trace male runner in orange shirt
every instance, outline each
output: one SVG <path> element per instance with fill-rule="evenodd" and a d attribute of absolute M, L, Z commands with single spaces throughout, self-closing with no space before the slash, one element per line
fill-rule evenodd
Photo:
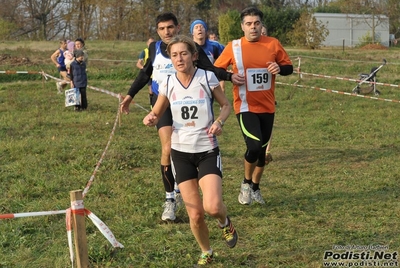
<path fill-rule="evenodd" d="M 233 88 L 234 108 L 247 148 L 244 157 L 244 177 L 238 199 L 240 203 L 249 205 L 254 201 L 261 204 L 265 203 L 261 195 L 259 185 L 264 170 L 265 162 L 266 148 L 272 132 L 275 109 L 275 78 L 277 74 L 284 75 L 289 75 L 293 73 L 293 66 L 288 55 L 278 40 L 272 37 L 261 35 L 262 29 L 263 13 L 255 7 L 248 7 L 241 12 L 241 27 L 244 33 L 243 37 L 228 43 L 223 52 L 213 65 L 225 69 L 231 65 L 233 70 L 232 80 L 235 84 Z"/>

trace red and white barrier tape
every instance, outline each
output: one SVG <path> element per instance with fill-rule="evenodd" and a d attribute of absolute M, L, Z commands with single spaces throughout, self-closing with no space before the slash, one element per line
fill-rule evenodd
<path fill-rule="evenodd" d="M 66 225 L 68 246 L 70 255 L 70 260 L 72 264 L 72 268 L 74 268 L 74 255 L 73 251 L 72 234 L 72 229 L 71 212 L 71 208 L 70 208 L 66 210 Z"/>
<path fill-rule="evenodd" d="M 361 63 L 368 64 L 379 64 L 383 62 L 381 61 L 365 61 L 357 60 L 343 59 L 329 58 L 317 57 L 301 55 L 302 56 L 297 56 L 293 55 L 295 56 L 290 56 L 290 58 L 295 58 L 299 57 L 313 59 L 327 61 L 345 62 Z M 400 65 L 400 63 L 396 62 L 392 62 L 389 64 L 394 65 Z"/>
<path fill-rule="evenodd" d="M 96 91 L 98 91 L 112 96 L 117 98 L 121 100 L 121 99 L 125 97 L 120 94 L 116 93 L 103 89 L 88 85 L 87 87 Z M 51 78 L 58 81 L 63 81 L 62 79 L 58 78 L 55 77 L 50 75 L 43 72 L 39 72 L 40 74 L 44 76 L 46 80 L 49 78 Z M 147 112 L 149 112 L 149 110 L 140 105 L 133 101 L 131 103 L 136 105 L 138 107 Z"/>
<path fill-rule="evenodd" d="M 120 99 L 120 94 L 115 93 L 107 90 L 98 88 L 97 87 L 89 86 L 89 85 L 86 87 L 93 89 L 93 90 L 108 94 L 109 95 L 110 95 L 119 99 Z"/>
<path fill-rule="evenodd" d="M 335 90 L 327 89 L 318 87 L 301 85 L 297 84 L 293 84 L 278 82 L 275 83 L 277 84 L 290 86 L 294 86 L 302 88 L 310 88 L 330 93 L 335 93 L 345 95 L 358 97 L 376 100 L 385 101 L 389 102 L 400 103 L 400 101 L 398 100 L 387 99 L 370 96 L 363 95 L 359 94 L 352 93 L 339 91 Z"/>
<path fill-rule="evenodd" d="M 100 231 L 106 238 L 109 242 L 114 248 L 124 248 L 124 247 L 115 237 L 111 231 L 106 224 L 99 219 L 95 214 L 90 211 L 86 209 L 85 208 L 86 215 L 91 219 L 93 223 Z"/>
<path fill-rule="evenodd" d="M 36 216 L 41 216 L 61 214 L 66 214 L 66 228 L 67 232 L 68 244 L 72 266 L 74 268 L 74 255 L 73 250 L 72 235 L 71 214 L 73 213 L 75 214 L 86 215 L 93 223 L 114 248 L 122 248 L 124 247 L 115 237 L 107 225 L 102 221 L 93 213 L 89 210 L 84 208 L 83 202 L 82 200 L 78 200 L 71 203 L 71 207 L 65 210 L 53 211 L 29 212 L 24 213 L 4 214 L 0 214 L 0 219 L 7 219 L 27 217 Z"/>
<path fill-rule="evenodd" d="M 47 80 L 49 78 L 51 78 L 55 80 L 60 82 L 65 80 L 58 78 L 57 78 L 48 74 L 44 73 L 45 72 L 40 72 L 41 75 Z"/>
<path fill-rule="evenodd" d="M 8 214 L 0 214 L 0 219 L 8 219 L 26 217 L 36 216 L 40 216 L 53 215 L 62 214 L 66 213 L 66 210 L 59 210 L 57 211 L 51 211 L 33 212 L 20 213 Z"/>
<path fill-rule="evenodd" d="M 115 238 L 112 233 L 106 225 L 96 216 L 90 211 L 86 209 L 84 209 L 82 200 L 78 201 L 74 203 L 71 202 L 71 208 L 65 210 L 53 211 L 29 212 L 24 213 L 4 214 L 0 214 L 0 219 L 7 219 L 27 217 L 38 216 L 42 216 L 62 214 L 67 214 L 66 220 L 67 224 L 67 230 L 71 230 L 70 217 L 71 213 L 77 213 L 83 215 L 87 215 L 99 229 L 102 233 L 113 246 L 114 247 L 123 247 Z"/>
<path fill-rule="evenodd" d="M 362 80 L 353 79 L 340 77 L 327 75 L 317 74 L 302 72 L 297 72 L 295 71 L 293 72 L 302 75 L 306 75 L 310 76 L 326 78 L 333 79 L 348 81 L 357 82 L 362 82 Z M 365 84 L 370 83 L 368 84 L 373 84 L 385 86 L 396 87 L 400 87 L 400 85 L 385 83 L 376 82 L 368 81 L 363 81 Z"/>
<path fill-rule="evenodd" d="M 118 110 L 117 114 L 112 131 L 111 133 L 105 149 L 103 152 L 101 157 L 97 163 L 95 169 L 92 174 L 83 192 L 83 197 L 86 197 L 85 196 L 89 190 L 97 172 L 104 158 L 112 139 L 114 135 L 118 120 L 120 116 L 120 111 L 119 102 L 118 105 L 117 110 Z M 119 94 L 103 89 L 91 86 L 88 86 L 88 88 L 110 95 L 117 98 L 118 98 L 120 102 L 122 98 L 121 94 Z M 63 80 L 50 75 L 43 72 L 40 73 L 47 79 L 48 77 L 58 81 L 63 81 Z M 135 104 L 136 106 L 148 112 L 148 110 L 136 103 Z"/>
<path fill-rule="evenodd" d="M 5 71 L 0 71 L 0 74 L 41 74 L 41 72 L 35 71 L 19 71 L 7 70 Z"/>
<path fill-rule="evenodd" d="M 72 233 L 71 214 L 78 214 L 83 216 L 87 216 L 109 242 L 114 248 L 125 248 L 115 237 L 111 231 L 106 224 L 102 221 L 94 214 L 89 210 L 84 208 L 83 200 L 78 200 L 71 202 L 71 208 L 66 210 L 66 226 L 69 250 L 72 267 L 74 267 L 74 256 L 72 238 Z"/>
<path fill-rule="evenodd" d="M 112 130 L 108 141 L 104 151 L 103 152 L 100 159 L 99 160 L 96 165 L 95 169 L 92 174 L 84 190 L 83 191 L 82 196 L 85 197 L 90 188 L 92 183 L 94 180 L 96 174 L 105 156 L 110 144 L 115 132 L 120 114 L 119 104 L 118 106 L 118 110 L 117 115 L 115 119 L 114 125 Z"/>

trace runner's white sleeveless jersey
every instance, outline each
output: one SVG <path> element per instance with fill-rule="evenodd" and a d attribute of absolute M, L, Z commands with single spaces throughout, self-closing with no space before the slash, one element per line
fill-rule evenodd
<path fill-rule="evenodd" d="M 158 94 L 166 96 L 169 100 L 173 119 L 173 131 L 171 139 L 171 148 L 181 152 L 192 153 L 205 152 L 213 149 L 218 146 L 216 136 L 212 134 L 208 134 L 208 130 L 214 122 L 212 90 L 220 84 L 214 73 L 197 68 L 191 82 L 187 88 L 183 86 L 174 74 L 167 77 L 160 86 Z"/>
<path fill-rule="evenodd" d="M 166 57 L 162 55 L 161 50 L 161 41 L 157 41 L 155 46 L 156 48 L 156 54 L 153 62 L 152 85 L 152 90 L 157 96 L 159 93 L 159 86 L 165 78 L 169 75 L 176 73 L 176 71 L 172 64 L 172 63 L 171 59 Z"/>

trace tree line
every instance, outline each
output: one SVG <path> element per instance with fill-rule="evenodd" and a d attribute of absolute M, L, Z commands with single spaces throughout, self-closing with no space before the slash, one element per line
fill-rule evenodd
<path fill-rule="evenodd" d="M 223 42 L 242 36 L 238 14 L 244 8 L 251 5 L 259 7 L 265 14 L 264 23 L 268 28 L 268 34 L 277 38 L 284 44 L 293 43 L 290 33 L 297 32 L 296 26 L 304 29 L 304 25 L 298 22 L 305 13 L 310 15 L 314 12 L 338 13 L 373 14 L 383 14 L 389 17 L 390 25 L 390 32 L 398 37 L 400 33 L 400 1 L 396 0 L 202 0 L 104 0 L 0 0 L 0 40 L 55 40 L 63 38 L 69 39 L 78 37 L 95 40 L 122 40 L 143 41 L 150 37 L 156 36 L 155 19 L 158 14 L 168 11 L 176 14 L 181 25 L 181 33 L 189 35 L 189 27 L 192 20 L 200 18 L 207 22 L 210 30 L 219 34 Z M 316 23 L 309 24 L 320 28 L 324 26 Z"/>

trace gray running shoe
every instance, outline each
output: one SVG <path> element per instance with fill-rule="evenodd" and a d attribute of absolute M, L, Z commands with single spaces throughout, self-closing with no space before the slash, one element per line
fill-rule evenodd
<path fill-rule="evenodd" d="M 260 191 L 260 189 L 259 189 L 255 191 L 251 190 L 251 195 L 252 201 L 254 201 L 260 204 L 265 204 L 265 202 L 262 197 Z"/>
<path fill-rule="evenodd" d="M 164 221 L 174 221 L 176 218 L 175 214 L 176 204 L 175 202 L 171 200 L 167 200 L 166 202 L 165 200 L 164 206 L 163 204 L 164 210 L 161 219 Z"/>
<path fill-rule="evenodd" d="M 238 197 L 239 204 L 250 205 L 252 201 L 251 194 L 251 189 L 249 184 L 245 183 L 242 182 L 241 185 L 240 193 Z"/>

